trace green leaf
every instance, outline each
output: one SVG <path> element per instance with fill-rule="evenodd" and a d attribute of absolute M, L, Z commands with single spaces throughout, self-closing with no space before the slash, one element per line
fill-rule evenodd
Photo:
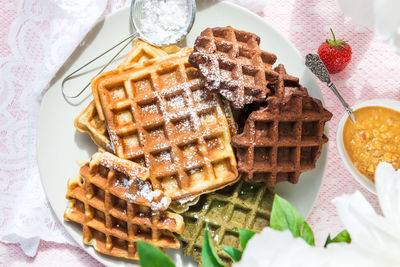
<path fill-rule="evenodd" d="M 302 237 L 309 245 L 314 246 L 315 246 L 315 241 L 312 229 L 310 227 L 306 221 L 304 221 L 302 235 Z"/>
<path fill-rule="evenodd" d="M 224 266 L 221 260 L 216 252 L 209 232 L 208 225 L 207 223 L 204 230 L 203 244 L 202 251 L 202 265 L 205 267 L 224 267 Z"/>
<path fill-rule="evenodd" d="M 301 237 L 301 231 L 304 220 L 300 214 L 294 208 L 289 202 L 275 194 L 270 220 L 270 227 L 276 230 L 283 231 L 287 229 L 291 231 L 294 237 Z"/>
<path fill-rule="evenodd" d="M 240 260 L 242 256 L 242 252 L 239 250 L 235 248 L 227 246 L 221 246 L 221 249 L 229 255 L 232 260 L 236 262 L 240 261 Z"/>
<path fill-rule="evenodd" d="M 332 239 L 331 238 L 330 234 L 329 234 L 325 243 L 324 247 L 327 247 L 328 244 L 333 243 L 338 243 L 343 242 L 350 243 L 351 241 L 351 237 L 347 230 L 344 230 L 342 231 Z"/>
<path fill-rule="evenodd" d="M 138 240 L 137 243 L 138 252 L 139 256 L 139 262 L 141 267 L 175 267 L 175 265 L 170 258 L 166 255 L 159 249 L 152 245 L 148 243 Z"/>
<path fill-rule="evenodd" d="M 243 251 L 246 247 L 248 242 L 256 233 L 256 232 L 250 230 L 239 228 L 238 227 L 240 241 L 241 243 L 241 247 Z"/>
<path fill-rule="evenodd" d="M 324 246 L 326 248 L 328 244 L 332 243 L 332 240 L 330 235 L 329 233 Z"/>
<path fill-rule="evenodd" d="M 281 231 L 290 230 L 294 237 L 300 237 L 304 239 L 309 245 L 314 245 L 314 237 L 313 233 L 311 229 L 307 223 L 302 217 L 298 211 L 286 200 L 282 198 L 275 194 L 270 220 L 270 228 Z"/>

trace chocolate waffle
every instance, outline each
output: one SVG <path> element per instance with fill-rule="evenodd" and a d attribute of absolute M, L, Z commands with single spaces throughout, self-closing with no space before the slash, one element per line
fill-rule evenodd
<path fill-rule="evenodd" d="M 260 107 L 259 110 L 253 111 L 247 119 L 242 133 L 232 138 L 232 144 L 236 149 L 239 170 L 247 181 L 258 182 L 264 182 L 268 186 L 273 187 L 277 182 L 288 181 L 296 184 L 301 173 L 314 168 L 323 146 L 329 140 L 324 134 L 325 123 L 331 119 L 332 114 L 323 107 L 320 100 L 308 96 L 307 90 L 298 84 L 298 79 L 287 74 L 282 65 L 275 69 L 280 73 L 279 79 L 274 86 L 275 95 L 267 99 L 267 107 Z"/>
<path fill-rule="evenodd" d="M 185 222 L 185 229 L 178 237 L 182 242 L 182 248 L 185 255 L 192 256 L 196 261 L 201 262 L 201 253 L 205 224 L 209 224 L 210 233 L 213 239 L 217 253 L 226 265 L 230 265 L 232 262 L 227 254 L 220 249 L 220 246 L 230 246 L 241 250 L 239 236 L 237 228 L 247 229 L 259 232 L 265 227 L 269 225 L 270 214 L 274 195 L 271 189 L 260 183 L 248 183 L 241 180 L 238 183 L 206 195 L 200 196 L 200 201 L 186 212 L 182 214 Z"/>
<path fill-rule="evenodd" d="M 279 74 L 278 78 L 275 83 L 270 84 L 269 86 L 271 90 L 271 96 L 274 96 L 283 101 L 293 94 L 301 95 L 306 96 L 308 95 L 307 89 L 301 86 L 299 82 L 299 78 L 291 75 L 287 74 L 286 70 L 283 64 L 280 64 L 273 70 Z"/>
<path fill-rule="evenodd" d="M 93 246 L 98 252 L 109 255 L 132 259 L 138 259 L 136 241 L 141 240 L 162 248 L 180 248 L 179 242 L 171 232 L 181 233 L 184 227 L 183 218 L 179 215 L 164 211 L 169 205 L 170 199 L 157 190 L 153 191 L 148 179 L 149 175 L 148 169 L 130 161 L 120 159 L 109 153 L 94 153 L 90 162 L 85 163 L 80 170 L 80 174 L 68 180 L 68 188 L 66 196 L 68 204 L 64 214 L 64 218 L 81 224 L 83 228 L 83 240 L 85 244 Z"/>
<path fill-rule="evenodd" d="M 199 71 L 188 63 L 188 56 L 193 50 L 189 48 L 183 48 L 180 52 L 165 57 L 161 60 L 149 60 L 144 67 L 136 69 L 119 69 L 103 74 L 101 78 L 94 79 L 92 83 L 92 90 L 98 93 L 100 102 L 96 103 L 98 107 L 99 116 L 105 118 L 108 126 L 108 131 L 116 153 L 119 157 L 132 160 L 150 168 L 152 185 L 155 189 L 159 189 L 174 200 L 191 197 L 219 189 L 236 181 L 238 177 L 235 157 L 230 142 L 229 128 L 221 100 L 218 95 L 212 93 L 205 89 Z"/>
<path fill-rule="evenodd" d="M 205 78 L 205 85 L 207 89 L 217 91 L 224 97 L 231 102 L 234 108 L 239 109 L 243 108 L 245 104 L 251 103 L 255 101 L 264 101 L 267 95 L 271 93 L 268 87 L 269 84 L 277 79 L 278 74 L 271 69 L 276 60 L 276 56 L 259 48 L 260 38 L 255 34 L 243 31 L 239 31 L 229 26 L 228 27 L 206 28 L 196 40 L 194 46 L 195 52 L 189 56 L 189 61 L 193 66 L 198 67 Z"/>

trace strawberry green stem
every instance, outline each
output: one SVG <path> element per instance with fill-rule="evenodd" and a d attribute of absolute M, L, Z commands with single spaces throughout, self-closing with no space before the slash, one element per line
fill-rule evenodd
<path fill-rule="evenodd" d="M 336 39 L 333 31 L 331 27 L 330 30 L 332 34 L 334 40 L 336 43 Z"/>
<path fill-rule="evenodd" d="M 332 29 L 333 28 L 330 28 L 331 34 L 332 32 L 333 40 L 328 40 L 327 38 L 326 42 L 329 44 L 330 48 L 335 47 L 338 49 L 341 47 L 345 47 L 343 46 L 347 43 L 343 40 L 336 40 L 335 35 Z"/>

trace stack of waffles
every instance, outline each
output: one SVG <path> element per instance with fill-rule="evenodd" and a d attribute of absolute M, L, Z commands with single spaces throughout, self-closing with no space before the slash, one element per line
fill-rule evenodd
<path fill-rule="evenodd" d="M 79 131 L 88 133 L 101 152 L 95 153 L 89 162 L 82 165 L 79 174 L 69 179 L 67 193 L 68 205 L 64 215 L 65 219 L 82 224 L 84 243 L 91 245 L 99 252 L 110 255 L 132 259 L 137 259 L 136 240 L 142 240 L 161 248 L 180 248 L 179 240 L 172 233 L 182 233 L 184 227 L 183 216 L 165 210 L 169 208 L 181 212 L 198 201 L 200 195 L 214 191 L 236 182 L 239 178 L 235 156 L 231 143 L 231 134 L 236 132 L 229 103 L 205 88 L 200 72 L 189 64 L 188 58 L 193 49 L 187 48 L 181 49 L 175 46 L 161 49 L 137 39 L 128 57 L 116 69 L 92 78 L 93 101 L 75 118 L 75 126 Z"/>
<path fill-rule="evenodd" d="M 255 34 L 237 30 L 231 27 L 220 27 L 205 29 L 196 40 L 194 47 L 195 52 L 190 55 L 189 62 L 200 70 L 205 79 L 205 87 L 211 92 L 217 92 L 233 106 L 239 130 L 233 134 L 231 143 L 236 150 L 239 171 L 243 179 L 234 185 L 201 197 L 198 203 L 182 214 L 186 225 L 183 233 L 179 236 L 182 241 L 184 253 L 192 256 L 199 262 L 201 261 L 202 231 L 207 221 L 217 247 L 217 253 L 226 265 L 233 264 L 228 255 L 219 248 L 220 244 L 241 249 L 237 229 L 242 228 L 259 232 L 268 225 L 272 202 L 272 188 L 279 182 L 297 183 L 301 173 L 314 168 L 323 146 L 328 140 L 324 133 L 324 125 L 333 115 L 323 107 L 321 101 L 309 96 L 307 89 L 301 86 L 298 78 L 287 74 L 283 65 L 272 68 L 278 57 L 259 48 L 260 38 Z"/>
<path fill-rule="evenodd" d="M 239 126 L 241 132 L 233 135 L 232 144 L 236 149 L 236 153 L 238 160 L 238 168 L 244 179 L 251 182 L 264 182 L 267 186 L 272 187 L 278 182 L 286 181 L 297 183 L 301 173 L 314 168 L 323 146 L 328 140 L 324 133 L 324 125 L 333 115 L 323 107 L 321 101 L 309 96 L 306 88 L 300 86 L 298 78 L 287 74 L 283 65 L 279 65 L 273 69 L 272 65 L 278 60 L 276 56 L 259 48 L 260 38 L 252 33 L 237 30 L 231 27 L 218 27 L 205 29 L 196 40 L 194 47 L 195 52 L 190 55 L 189 60 L 192 65 L 198 67 L 206 79 L 205 87 L 211 91 L 217 91 L 225 98 L 230 101 L 235 109 L 241 113 L 241 117 L 238 121 L 244 121 L 243 127 Z"/>
<path fill-rule="evenodd" d="M 148 180 L 150 175 L 148 169 L 133 162 L 121 159 L 107 152 L 103 153 L 98 152 L 92 156 L 91 160 L 80 167 L 80 174 L 69 179 L 67 194 L 68 204 L 63 218 L 82 224 L 83 230 L 83 240 L 85 244 L 91 245 L 98 251 L 105 254 L 132 259 L 138 259 L 136 241 L 141 240 L 163 248 L 179 248 L 179 242 L 171 232 L 182 232 L 184 225 L 183 220 L 180 215 L 165 211 L 171 200 L 158 190 L 153 190 Z"/>
<path fill-rule="evenodd" d="M 181 239 L 184 253 L 201 262 L 202 235 L 206 223 L 210 224 L 210 232 L 217 245 L 217 253 L 228 266 L 233 262 L 218 246 L 223 245 L 239 248 L 238 227 L 258 231 L 268 226 L 275 184 L 284 181 L 297 183 L 301 173 L 314 168 L 326 138 L 323 125 L 333 116 L 322 106 L 320 101 L 309 96 L 307 90 L 299 84 L 299 79 L 286 73 L 283 65 L 273 66 L 277 59 L 276 55 L 259 49 L 260 38 L 255 34 L 227 27 L 205 29 L 196 40 L 194 48 L 172 46 L 165 48 L 155 47 L 137 39 L 132 50 L 122 64 L 113 70 L 94 77 L 91 82 L 94 99 L 75 120 L 76 130 L 88 133 L 100 151 L 80 167 L 80 174 L 69 179 L 67 194 L 68 204 L 64 218 L 82 224 L 84 243 L 91 245 L 100 253 L 132 259 L 138 259 L 136 241 L 142 240 L 161 248 L 179 248 Z"/>

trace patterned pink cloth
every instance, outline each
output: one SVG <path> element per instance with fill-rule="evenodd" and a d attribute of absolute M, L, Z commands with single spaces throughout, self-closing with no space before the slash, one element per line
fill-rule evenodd
<path fill-rule="evenodd" d="M 399 99 L 400 57 L 392 52 L 389 46 L 379 41 L 371 31 L 355 25 L 342 15 L 335 0 L 310 0 L 306 1 L 286 0 L 268 1 L 265 9 L 257 13 L 287 36 L 303 54 L 316 51 L 320 43 L 329 36 L 329 26 L 334 29 L 338 37 L 348 40 L 353 49 L 353 58 L 349 66 L 343 72 L 333 76 L 333 80 L 345 98 L 352 105 L 366 99 L 379 98 L 390 98 Z M 17 187 L 23 185 L 26 166 L 21 166 L 18 162 L 26 151 L 25 140 L 31 136 L 26 126 L 28 118 L 27 109 L 23 100 L 30 88 L 23 88 L 16 86 L 9 86 L 4 76 L 5 70 L 3 59 L 13 55 L 15 47 L 10 47 L 9 38 L 18 33 L 11 26 L 17 18 L 17 10 L 25 6 L 15 1 L 0 0 L 0 110 L 7 109 L 7 114 L 0 113 L 0 195 L 9 197 Z M 322 244 L 328 233 L 337 234 L 342 228 L 331 200 L 342 194 L 360 190 L 376 209 L 378 206 L 376 197 L 362 188 L 351 176 L 345 168 L 337 152 L 335 144 L 335 130 L 344 111 L 339 101 L 324 85 L 320 84 L 327 108 L 334 114 L 330 124 L 328 168 L 319 197 L 308 219 L 315 233 L 318 244 Z M 24 265 L 31 264 L 35 266 L 98 266 L 98 262 L 90 257 L 85 251 L 70 245 L 41 241 L 37 255 L 32 258 L 25 255 L 19 246 L 0 243 L 0 266 Z M 9 210 L 13 209 L 13 203 L 1 203 L 0 208 L 0 230 L 7 223 Z M 13 70 L 22 80 L 30 81 L 30 70 L 18 66 Z M 106 11 L 108 13 L 124 5 L 126 1 L 109 1 Z M 30 57 L 40 57 L 39 47 L 29 46 Z M 46 32 L 49 26 L 45 23 L 39 27 Z M 10 127 L 10 123 L 17 123 L 20 127 Z M 7 88 L 15 88 L 11 93 Z M 26 42 L 31 41 L 28 34 Z M 35 38 L 33 32 L 31 38 Z M 60 227 L 57 225 L 48 227 Z"/>

